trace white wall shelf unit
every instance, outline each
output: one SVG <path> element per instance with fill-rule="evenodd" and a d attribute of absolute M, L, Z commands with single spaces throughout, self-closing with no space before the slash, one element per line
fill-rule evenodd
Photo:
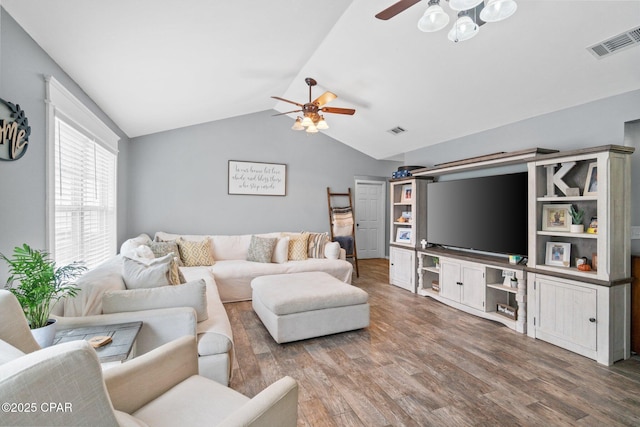
<path fill-rule="evenodd" d="M 426 185 L 429 179 L 409 177 L 390 181 L 390 250 L 389 279 L 390 283 L 415 293 L 416 289 L 416 257 L 415 250 L 420 241 L 426 237 L 426 215 L 420 209 L 426 207 Z"/>
<path fill-rule="evenodd" d="M 631 233 L 630 202 L 630 155 L 635 151 L 632 147 L 608 145 L 565 152 L 537 148 L 510 153 L 498 153 L 448 163 L 412 171 L 413 179 L 421 177 L 435 179 L 439 176 L 520 164 L 528 167 L 528 257 L 526 266 L 508 264 L 506 258 L 438 248 L 420 248 L 413 259 L 406 253 L 404 262 L 395 262 L 389 271 L 396 277 L 400 276 L 398 268 L 414 267 L 417 274 L 416 292 L 472 314 L 500 322 L 517 331 L 554 344 L 609 365 L 618 360 L 630 357 L 630 237 Z M 583 223 L 586 229 L 593 220 L 597 225 L 597 232 L 572 233 L 567 229 L 571 219 L 547 221 L 543 227 L 544 215 L 555 205 L 570 205 L 585 212 Z M 411 207 L 413 221 L 424 216 L 425 226 L 419 226 L 414 239 L 402 247 L 395 240 L 398 227 L 406 226 L 396 220 L 401 209 L 392 199 L 391 247 L 414 250 L 426 234 L 426 203 Z M 570 252 L 561 262 L 546 254 L 548 243 L 558 243 Z M 578 260 L 585 258 L 592 269 L 587 271 L 578 268 Z M 392 198 L 396 187 L 402 183 L 392 183 Z M 596 176 L 595 181 L 587 181 L 588 176 Z"/>
<path fill-rule="evenodd" d="M 604 146 L 588 149 L 540 156 L 528 164 L 529 176 L 529 215 L 528 311 L 529 336 L 547 341 L 608 365 L 618 360 L 630 357 L 630 222 L 630 155 L 635 149 L 621 146 Z M 545 222 L 544 207 L 570 204 L 586 213 L 583 222 L 585 230 L 593 218 L 597 223 L 597 233 L 572 233 L 564 231 L 543 230 Z M 547 246 L 555 243 L 571 245 L 567 266 L 549 265 Z M 568 165 L 568 172 L 560 179 L 570 188 L 575 188 L 578 195 L 565 196 L 559 186 L 550 184 L 551 174 L 557 173 L 563 165 Z M 579 270 L 576 264 L 579 258 L 586 258 L 592 269 L 588 271 Z M 587 179 L 595 175 L 594 185 Z"/>

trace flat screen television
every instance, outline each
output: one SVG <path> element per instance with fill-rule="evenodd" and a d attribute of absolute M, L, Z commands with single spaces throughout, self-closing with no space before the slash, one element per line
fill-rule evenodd
<path fill-rule="evenodd" d="M 499 254 L 527 255 L 527 172 L 509 174 L 429 183 L 427 187 L 427 241 L 431 244 Z"/>

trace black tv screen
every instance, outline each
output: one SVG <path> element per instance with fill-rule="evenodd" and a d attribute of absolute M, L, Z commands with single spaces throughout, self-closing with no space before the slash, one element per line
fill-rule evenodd
<path fill-rule="evenodd" d="M 429 183 L 427 193 L 427 241 L 431 244 L 449 246 L 499 254 L 527 255 L 527 172 L 519 173 L 439 182 Z"/>

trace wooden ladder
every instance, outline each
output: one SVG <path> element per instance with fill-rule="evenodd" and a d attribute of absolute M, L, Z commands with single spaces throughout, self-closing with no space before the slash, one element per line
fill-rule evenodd
<path fill-rule="evenodd" d="M 332 193 L 329 187 L 327 187 L 327 192 L 328 210 L 330 226 L 330 233 L 331 241 L 335 241 L 335 237 L 343 237 L 341 236 L 334 236 L 334 224 L 333 217 L 334 219 L 333 211 L 334 207 L 337 208 L 339 207 L 332 205 L 332 198 L 348 198 L 348 207 L 352 216 L 353 222 L 351 226 L 351 231 L 350 236 L 352 240 L 352 253 L 346 252 L 346 258 L 352 258 L 355 264 L 356 276 L 359 277 L 359 273 L 357 256 L 357 252 L 355 230 L 355 217 L 353 207 L 351 190 L 349 187 L 347 193 Z M 344 205 L 339 208 L 348 208 Z"/>

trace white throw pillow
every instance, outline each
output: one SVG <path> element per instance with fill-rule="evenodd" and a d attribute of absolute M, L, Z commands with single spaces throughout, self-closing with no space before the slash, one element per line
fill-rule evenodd
<path fill-rule="evenodd" d="M 340 244 L 337 242 L 327 242 L 325 245 L 324 250 L 324 254 L 325 258 L 330 259 L 339 259 L 340 253 Z"/>
<path fill-rule="evenodd" d="M 142 245 L 149 245 L 151 242 L 151 238 L 146 234 L 143 233 L 138 236 L 127 240 L 121 245 L 120 252 L 123 256 L 135 257 L 134 250 L 138 247 Z"/>
<path fill-rule="evenodd" d="M 155 258 L 150 260 L 141 258 L 130 258 L 124 255 L 123 271 L 122 275 L 127 289 L 131 289 L 150 288 L 169 285 L 171 283 L 170 273 L 171 263 L 173 260 L 173 255 L 169 254 L 163 257 Z"/>
<path fill-rule="evenodd" d="M 289 237 L 285 236 L 286 237 L 280 237 L 277 242 L 273 252 L 272 258 L 271 262 L 281 264 L 287 262 L 288 260 Z"/>
<path fill-rule="evenodd" d="M 208 319 L 206 291 L 206 285 L 204 279 L 200 279 L 177 286 L 167 286 L 145 289 L 139 289 L 119 291 L 106 291 L 102 298 L 103 314 L 180 307 L 192 307 L 196 312 L 198 322 Z"/>

